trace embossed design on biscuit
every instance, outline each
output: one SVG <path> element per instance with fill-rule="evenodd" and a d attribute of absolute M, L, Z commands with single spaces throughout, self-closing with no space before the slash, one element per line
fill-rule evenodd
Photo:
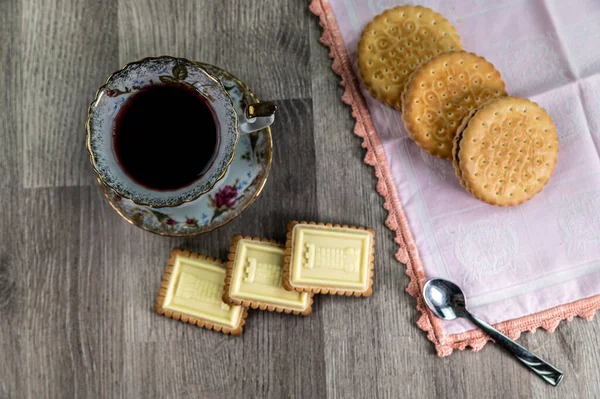
<path fill-rule="evenodd" d="M 222 298 L 225 288 L 224 280 L 226 275 L 225 268 L 220 260 L 205 256 L 185 250 L 172 249 L 155 304 L 155 312 L 173 319 L 226 334 L 241 335 L 247 314 L 247 310 L 239 306 L 234 306 L 223 302 Z"/>
<path fill-rule="evenodd" d="M 283 284 L 286 289 L 295 291 L 339 295 L 368 296 L 372 294 L 372 283 L 374 252 L 374 231 L 366 228 L 309 222 L 299 222 L 293 221 L 288 226 Z"/>
<path fill-rule="evenodd" d="M 213 304 L 218 304 L 220 308 L 226 311 L 230 309 L 230 306 L 222 302 L 223 286 L 220 284 L 205 281 L 189 273 L 181 272 L 180 283 L 175 293 L 175 297 L 183 299 L 188 299 L 201 301 Z"/>
<path fill-rule="evenodd" d="M 407 5 L 395 7 L 376 16 L 363 30 L 357 50 L 357 56 L 358 66 L 362 81 L 373 97 L 397 109 L 401 109 L 401 95 L 411 73 L 422 64 L 431 59 L 445 52 L 463 50 L 459 35 L 447 19 L 433 10 L 424 7 Z"/>
<path fill-rule="evenodd" d="M 240 305 L 245 308 L 249 308 L 281 312 L 307 316 L 312 312 L 312 293 L 289 291 L 284 288 L 283 279 L 283 272 L 285 252 L 285 248 L 273 240 L 238 236 L 234 236 L 230 250 L 224 283 L 223 301 L 229 304 Z"/>
<path fill-rule="evenodd" d="M 492 100 L 484 105 L 466 122 L 466 126 L 457 138 L 454 164 L 463 187 L 476 198 L 493 205 L 506 206 L 517 205 L 530 199 L 542 190 L 552 174 L 556 162 L 558 150 L 558 137 L 551 119 L 544 109 L 529 100 L 515 97 L 505 97 Z"/>
<path fill-rule="evenodd" d="M 407 84 L 402 96 L 403 120 L 409 136 L 422 148 L 431 154 L 446 159 L 451 159 L 453 142 L 457 130 L 463 119 L 474 109 L 494 97 L 506 96 L 505 85 L 499 73 L 490 62 L 472 53 L 462 52 L 455 52 L 441 55 L 427 62 L 414 72 Z"/>
<path fill-rule="evenodd" d="M 256 263 L 256 276 L 254 281 L 259 284 L 263 284 L 268 286 L 281 287 L 281 281 L 282 269 L 280 265 L 276 265 L 268 263 Z"/>
<path fill-rule="evenodd" d="M 463 267 L 462 279 L 464 284 L 479 282 L 486 278 L 517 270 L 517 268 L 522 270 L 530 267 L 527 261 L 520 251 L 520 244 L 517 234 L 511 225 L 498 217 L 469 224 L 459 225 L 457 234 L 450 235 L 454 237 L 454 251 L 456 258 Z"/>
<path fill-rule="evenodd" d="M 255 277 L 257 261 L 256 258 L 248 258 L 248 266 L 246 266 L 246 268 L 244 272 L 244 276 L 243 278 L 245 282 L 253 282 Z"/>
<path fill-rule="evenodd" d="M 331 248 L 317 247 L 312 243 L 305 244 L 306 250 L 304 256 L 306 260 L 302 266 L 309 269 L 319 268 L 328 269 L 335 269 L 349 272 L 353 272 L 360 267 L 360 259 L 361 253 L 359 248 L 347 247 L 349 248 Z"/>
<path fill-rule="evenodd" d="M 310 269 L 314 268 L 315 246 L 315 245 L 311 243 L 307 243 L 305 247 L 306 247 L 304 254 L 303 267 Z"/>

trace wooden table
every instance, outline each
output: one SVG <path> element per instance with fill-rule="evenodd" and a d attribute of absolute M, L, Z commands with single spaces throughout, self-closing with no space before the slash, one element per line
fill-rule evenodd
<path fill-rule="evenodd" d="M 342 103 L 338 77 L 331 71 L 328 50 L 318 43 L 321 30 L 305 1 L 289 0 L 224 1 L 108 0 L 1 0 L 0 5 L 0 201 L 0 398 L 19 398 L 298 397 L 308 398 L 441 397 L 588 397 L 598 395 L 600 375 L 599 321 L 562 324 L 555 333 L 524 334 L 522 343 L 566 372 L 563 386 L 553 390 L 490 344 L 479 354 L 461 352 L 440 360 L 423 333 L 416 326 L 415 301 L 404 292 L 408 281 L 403 266 L 392 257 L 396 249 L 391 232 L 384 225 L 386 214 L 375 188 L 374 170 L 362 162 L 364 151 L 353 131 L 350 109 Z M 274 165 L 263 194 L 241 218 L 211 234 L 174 240 L 149 234 L 123 221 L 110 207 L 97 188 L 84 146 L 84 124 L 88 103 L 109 74 L 128 61 L 165 53 L 220 65 L 245 81 L 261 99 L 276 100 L 280 110 L 274 128 Z M 257 311 L 251 312 L 242 338 L 231 338 L 155 315 L 152 308 L 170 249 L 176 246 L 225 258 L 231 235 L 239 233 L 283 240 L 287 222 L 295 218 L 374 226 L 378 235 L 374 295 L 368 299 L 316 296 L 313 314 L 307 318 Z"/>

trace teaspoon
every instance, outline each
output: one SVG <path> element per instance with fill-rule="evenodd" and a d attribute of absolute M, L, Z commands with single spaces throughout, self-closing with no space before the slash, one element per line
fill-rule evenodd
<path fill-rule="evenodd" d="M 563 373 L 550 364 L 541 359 L 514 341 L 497 330 L 489 324 L 469 312 L 466 308 L 466 302 L 465 297 L 461 289 L 456 285 L 449 281 L 441 279 L 433 279 L 426 282 L 423 289 L 423 295 L 426 303 L 433 313 L 439 318 L 447 320 L 453 320 L 457 318 L 466 318 L 482 330 L 488 335 L 498 344 L 520 361 L 524 365 L 534 372 L 548 383 L 554 386 L 558 386 L 563 378 Z"/>

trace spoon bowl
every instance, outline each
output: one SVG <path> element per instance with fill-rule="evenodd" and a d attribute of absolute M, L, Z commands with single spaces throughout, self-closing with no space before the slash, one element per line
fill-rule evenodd
<path fill-rule="evenodd" d="M 455 284 L 449 281 L 441 279 L 433 279 L 426 282 L 423 289 L 423 296 L 428 306 L 437 317 L 446 320 L 453 320 L 459 317 L 465 317 L 466 306 L 465 297 L 461 289 Z"/>

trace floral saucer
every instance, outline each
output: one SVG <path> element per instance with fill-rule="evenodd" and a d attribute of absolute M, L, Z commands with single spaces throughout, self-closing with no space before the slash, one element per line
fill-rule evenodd
<path fill-rule="evenodd" d="M 151 208 L 139 205 L 119 196 L 100 182 L 101 189 L 112 207 L 127 221 L 143 229 L 159 235 L 176 236 L 190 236 L 208 232 L 227 224 L 241 214 L 257 198 L 265 184 L 270 170 L 272 158 L 272 138 L 270 128 L 266 128 L 247 135 L 240 135 L 234 158 L 225 176 L 208 192 L 193 202 L 172 208 Z M 246 105 L 257 101 L 254 95 L 243 82 L 222 69 L 208 64 L 198 63 L 211 74 L 219 78 L 228 92 L 239 115 L 242 115 Z"/>

